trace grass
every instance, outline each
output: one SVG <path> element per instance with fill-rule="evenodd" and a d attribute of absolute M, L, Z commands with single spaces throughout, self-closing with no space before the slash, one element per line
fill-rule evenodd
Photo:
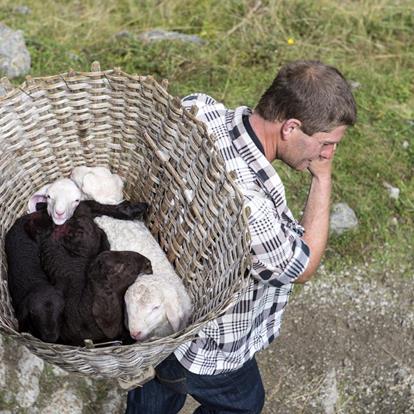
<path fill-rule="evenodd" d="M 238 1 L 197 0 L 142 1 L 122 0 L 117 2 L 92 0 L 80 1 L 29 0 L 24 3 L 32 12 L 27 15 L 16 13 L 14 0 L 1 0 L 0 5 L 0 20 L 11 28 L 23 30 L 32 59 L 31 76 L 43 76 L 73 69 L 87 71 L 92 61 L 99 60 L 103 69 L 121 66 L 126 72 L 153 75 L 158 79 L 169 78 L 171 94 L 182 96 L 194 91 L 206 92 L 231 107 L 242 105 L 253 106 L 282 64 L 295 58 L 318 59 L 338 67 L 348 79 L 360 85 L 355 91 L 359 112 L 359 123 L 348 132 L 338 151 L 335 162 L 333 202 L 345 201 L 356 211 L 360 224 L 357 230 L 331 238 L 324 265 L 333 270 L 348 264 L 362 264 L 375 258 L 390 266 L 399 266 L 402 262 L 407 264 L 407 273 L 412 275 L 414 199 L 414 143 L 412 137 L 414 133 L 414 50 L 411 45 L 414 34 L 414 17 L 411 0 L 376 0 L 342 1 L 324 0 L 317 2 L 298 0 Z M 294 172 L 276 162 L 275 166 L 284 180 L 291 208 L 297 216 L 303 207 L 307 191 L 302 174 Z M 207 42 L 203 46 L 179 42 L 142 43 L 135 36 L 150 28 L 159 28 L 197 35 Z M 383 185 L 384 180 L 402 191 L 398 200 L 391 199 Z M 120 31 L 128 31 L 130 36 L 116 36 Z M 15 79 L 16 85 L 24 79 Z"/>

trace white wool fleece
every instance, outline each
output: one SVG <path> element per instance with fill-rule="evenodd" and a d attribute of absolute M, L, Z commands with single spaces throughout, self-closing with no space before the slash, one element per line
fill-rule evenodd
<path fill-rule="evenodd" d="M 78 186 L 82 191 L 83 195 L 83 199 L 89 199 L 94 200 L 102 204 L 108 204 L 113 205 L 121 203 L 123 200 L 123 180 L 119 175 L 110 173 L 112 172 L 106 167 L 94 167 L 81 166 L 73 168 L 71 175 L 71 178 Z"/>
<path fill-rule="evenodd" d="M 167 273 L 172 274 L 178 278 L 173 267 L 167 258 L 165 254 L 157 242 L 143 222 L 137 220 L 133 221 L 121 220 L 106 216 L 102 216 L 94 219 L 97 224 L 105 231 L 112 250 L 120 251 L 125 250 L 130 250 L 135 251 L 147 257 L 151 262 L 154 274 L 159 273 Z"/>

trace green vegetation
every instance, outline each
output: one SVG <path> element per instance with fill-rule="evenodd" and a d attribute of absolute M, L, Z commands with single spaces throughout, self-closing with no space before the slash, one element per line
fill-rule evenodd
<path fill-rule="evenodd" d="M 203 91 L 233 107 L 241 104 L 253 106 L 280 66 L 287 61 L 300 58 L 318 59 L 338 67 L 348 79 L 360 85 L 355 91 L 359 109 L 359 121 L 356 127 L 350 130 L 337 153 L 333 202 L 345 201 L 355 210 L 360 222 L 358 230 L 331 238 L 324 265 L 333 270 L 345 264 L 362 264 L 374 260 L 380 269 L 384 266 L 401 267 L 403 273 L 412 272 L 413 254 L 414 180 L 414 92 L 414 17 L 411 0 L 310 1 L 300 0 L 225 1 L 205 0 L 133 1 L 85 0 L 81 1 L 29 0 L 24 3 L 32 12 L 26 15 L 16 13 L 14 0 L 3 0 L 0 4 L 0 19 L 11 28 L 23 30 L 32 58 L 32 76 L 43 76 L 64 72 L 70 68 L 88 72 L 91 61 L 98 60 L 104 70 L 119 66 L 128 73 L 151 74 L 160 79 L 167 78 L 170 82 L 170 93 L 181 96 L 194 91 Z M 181 42 L 142 43 L 135 36 L 153 27 L 197 35 L 206 41 L 203 46 Z M 303 174 L 293 172 L 277 163 L 276 167 L 284 180 L 292 210 L 298 215 L 306 198 Z M 384 181 L 401 189 L 399 200 L 392 200 L 383 185 Z M 115 36 L 122 31 L 128 31 L 131 36 Z"/>

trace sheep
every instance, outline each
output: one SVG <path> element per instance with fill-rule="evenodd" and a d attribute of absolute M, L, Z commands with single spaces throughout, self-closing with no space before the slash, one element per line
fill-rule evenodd
<path fill-rule="evenodd" d="M 57 180 L 51 184 L 48 184 L 42 187 L 31 196 L 28 203 L 28 213 L 36 212 L 36 204 L 42 202 L 46 202 L 48 213 L 56 225 L 61 225 L 72 216 L 81 199 L 82 195 L 81 191 L 75 183 L 70 178 L 63 178 Z"/>
<path fill-rule="evenodd" d="M 131 337 L 137 340 L 144 340 L 151 336 L 165 336 L 183 328 L 188 321 L 191 311 L 191 301 L 181 281 L 175 272 L 173 267 L 160 247 L 143 222 L 136 221 L 130 222 L 117 220 L 110 217 L 98 217 L 94 220 L 106 233 L 109 241 L 111 250 L 134 250 L 147 257 L 151 260 L 154 275 L 148 276 L 141 276 L 127 291 L 125 296 L 126 310 L 126 323 L 129 327 Z"/>
<path fill-rule="evenodd" d="M 56 342 L 60 334 L 60 328 L 62 320 L 64 304 L 63 296 L 50 282 L 40 263 L 40 246 L 29 237 L 25 229 L 26 224 L 34 218 L 40 220 L 41 212 L 36 212 L 24 216 L 16 220 L 5 236 L 5 250 L 8 268 L 7 276 L 8 280 L 8 286 L 15 314 L 19 324 L 19 331 L 28 332 L 45 342 Z"/>
<path fill-rule="evenodd" d="M 95 223 L 88 207 L 81 203 L 72 217 L 60 226 L 55 226 L 44 210 L 38 218 L 26 223 L 25 229 L 30 236 L 40 247 L 40 259 L 42 267 L 48 276 L 49 282 L 59 290 L 65 297 L 74 292 L 81 292 L 85 284 L 85 272 L 91 261 L 101 252 L 109 249 L 109 244 L 106 235 Z"/>
<path fill-rule="evenodd" d="M 129 251 L 106 251 L 99 254 L 90 265 L 87 274 L 85 287 L 80 295 L 69 295 L 66 299 L 63 322 L 61 329 L 61 341 L 66 344 L 73 345 L 82 345 L 85 339 L 90 339 L 95 342 L 109 341 L 116 339 L 121 339 L 125 340 L 128 336 L 123 323 L 124 318 L 123 311 L 123 299 L 126 289 L 142 274 L 152 273 L 151 263 L 147 258 L 135 252 Z"/>
<path fill-rule="evenodd" d="M 83 194 L 83 199 L 92 199 L 103 204 L 109 204 L 111 205 L 118 204 L 123 201 L 123 182 L 121 177 L 116 174 L 112 174 L 108 168 L 102 167 L 92 167 L 80 166 L 73 169 L 70 177 L 77 185 L 81 190 Z"/>
<path fill-rule="evenodd" d="M 146 275 L 140 276 L 127 290 L 124 297 L 126 308 L 126 321 L 131 337 L 138 341 L 142 341 L 152 337 L 161 337 L 169 335 L 182 329 L 187 325 L 192 309 L 191 301 L 181 281 L 176 275 L 169 273 L 159 273 L 161 274 Z"/>

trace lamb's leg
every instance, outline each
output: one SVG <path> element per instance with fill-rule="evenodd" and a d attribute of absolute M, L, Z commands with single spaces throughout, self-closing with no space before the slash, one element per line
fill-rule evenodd
<path fill-rule="evenodd" d="M 86 200 L 79 203 L 87 206 L 90 210 L 92 217 L 94 218 L 98 216 L 105 215 L 110 216 L 117 219 L 127 220 L 138 219 L 143 219 L 148 207 L 148 204 L 143 202 L 133 203 L 128 201 L 124 201 L 117 205 L 109 205 L 101 204 L 93 200 Z"/>

